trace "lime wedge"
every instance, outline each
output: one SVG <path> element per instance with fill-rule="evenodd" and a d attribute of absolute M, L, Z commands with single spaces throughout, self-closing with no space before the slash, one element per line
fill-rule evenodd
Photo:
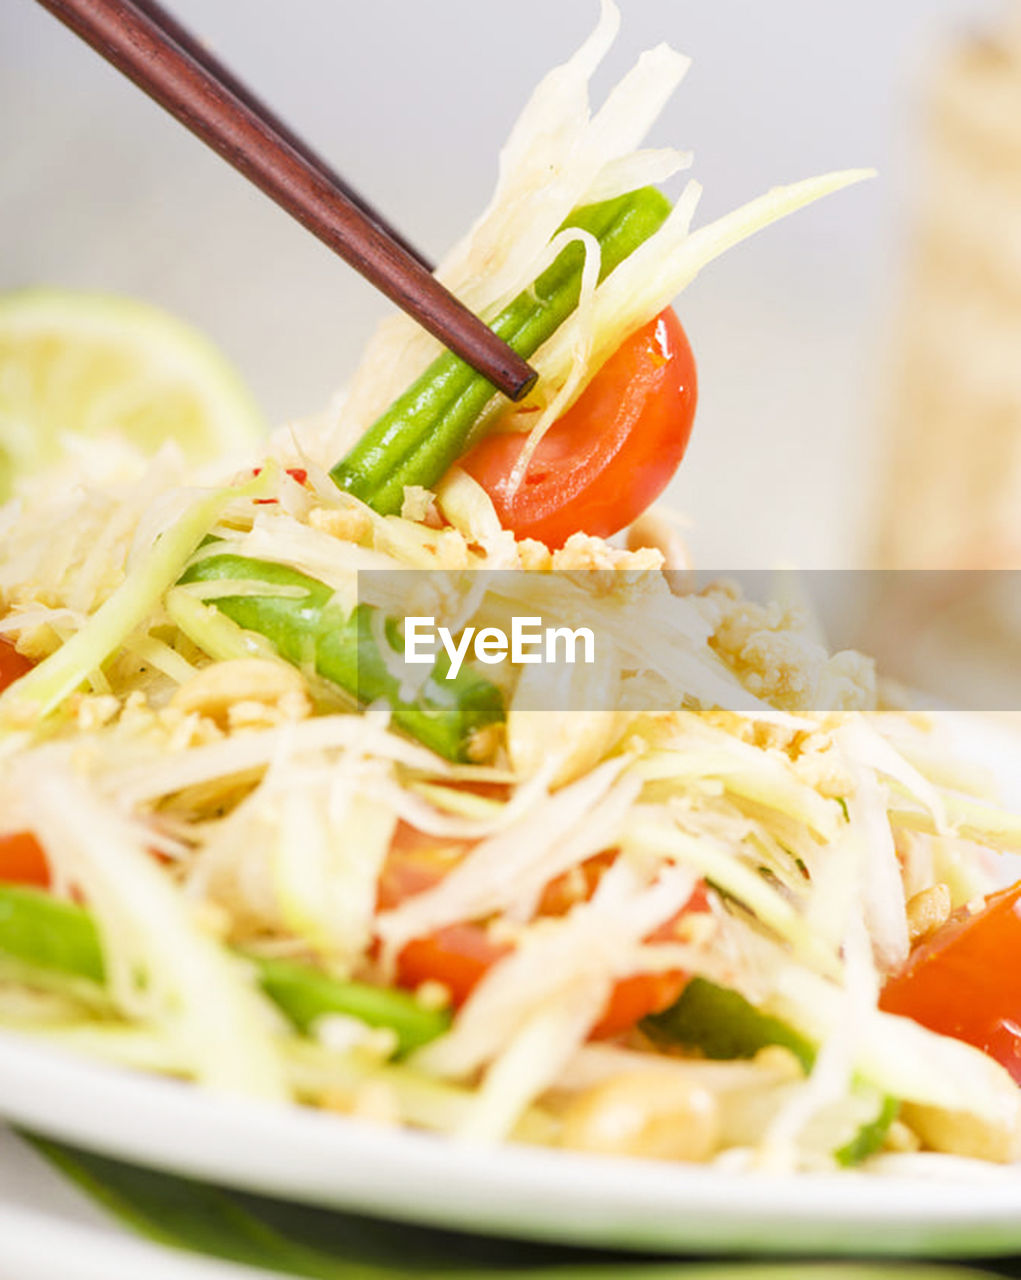
<path fill-rule="evenodd" d="M 0 295 L 0 501 L 7 497 L 15 480 L 56 460 L 68 434 L 93 438 L 117 433 L 151 454 L 167 439 L 176 439 L 190 460 L 199 461 L 255 443 L 265 431 L 265 422 L 238 374 L 210 342 L 181 321 L 148 304 L 116 296 L 37 289 Z"/>

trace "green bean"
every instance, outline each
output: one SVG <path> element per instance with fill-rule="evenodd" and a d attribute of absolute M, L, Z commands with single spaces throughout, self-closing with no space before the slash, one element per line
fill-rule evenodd
<path fill-rule="evenodd" d="M 253 966 L 262 989 L 300 1034 L 308 1034 L 317 1019 L 333 1013 L 352 1017 L 373 1027 L 388 1028 L 396 1034 L 398 1054 L 404 1055 L 444 1033 L 451 1019 L 447 1011 L 425 1008 L 411 993 L 337 978 L 307 964 L 244 954 Z M 106 972 L 101 937 L 92 915 L 84 908 L 39 890 L 0 884 L 0 952 L 25 966 L 103 984 Z"/>
<path fill-rule="evenodd" d="M 445 653 L 439 655 L 425 682 L 412 699 L 404 696 L 399 678 L 386 666 L 377 635 L 378 610 L 364 604 L 347 613 L 328 586 L 297 571 L 277 564 L 227 554 L 210 556 L 198 562 L 181 578 L 182 583 L 214 581 L 253 581 L 289 589 L 287 595 L 241 595 L 216 598 L 215 606 L 241 627 L 260 633 L 273 643 L 280 655 L 295 665 L 309 669 L 346 690 L 364 704 L 384 699 L 391 707 L 393 720 L 399 727 L 448 760 L 470 760 L 480 732 L 504 719 L 504 698 L 497 687 L 469 667 L 462 667 L 453 680 L 445 678 L 450 664 Z M 385 623 L 386 641 L 397 655 L 403 647 L 396 622 Z M 305 592 L 301 597 L 290 594 L 296 588 Z"/>
<path fill-rule="evenodd" d="M 382 514 L 399 514 L 406 485 L 432 487 L 461 455 L 479 417 L 497 389 L 452 352 L 443 352 L 402 396 L 396 400 L 331 471 L 334 481 Z M 572 312 L 579 301 L 585 253 L 581 243 L 569 244 L 532 286 L 512 301 L 490 325 L 518 353 L 529 358 Z M 661 226 L 671 210 L 668 200 L 653 188 L 643 188 L 617 198 L 577 209 L 563 226 L 588 231 L 601 245 L 601 280 Z"/>
<path fill-rule="evenodd" d="M 900 1100 L 891 1096 L 884 1096 L 875 1120 L 861 1125 L 855 1135 L 845 1144 L 833 1153 L 837 1163 L 844 1167 L 852 1167 L 880 1150 L 892 1123 L 896 1120 L 900 1110 Z"/>
<path fill-rule="evenodd" d="M 356 1019 L 372 1027 L 389 1029 L 397 1034 L 400 1053 L 405 1054 L 435 1039 L 447 1029 L 451 1018 L 446 1010 L 425 1008 L 413 994 L 397 989 L 381 988 L 363 983 L 337 980 L 325 972 L 288 960 L 262 958 L 257 962 L 261 987 L 300 1033 L 307 1034 L 319 1019 L 329 1014 L 339 1014 Z"/>
<path fill-rule="evenodd" d="M 92 918 L 80 907 L 37 890 L 11 885 L 0 885 L 0 952 L 23 963 L 98 983 L 103 983 L 105 970 L 97 932 Z"/>
<path fill-rule="evenodd" d="M 807 1073 L 815 1060 L 815 1047 L 802 1035 L 782 1021 L 760 1011 L 736 991 L 718 986 L 703 978 L 691 978 L 674 1004 L 664 1011 L 646 1018 L 641 1026 L 655 1042 L 694 1048 L 707 1058 L 725 1060 L 752 1057 L 768 1045 L 779 1045 L 792 1052 Z"/>
<path fill-rule="evenodd" d="M 447 759 L 465 762 L 485 753 L 487 728 L 504 720 L 504 699 L 496 685 L 464 666 L 452 680 L 446 678 L 451 663 L 445 653 L 438 656 L 427 679 L 413 697 L 406 697 L 381 648 L 381 639 L 399 654 L 402 641 L 396 619 L 383 620 L 367 605 L 345 613 L 326 584 L 280 565 L 226 554 L 206 556 L 181 578 L 182 584 L 215 580 L 242 580 L 287 588 L 286 593 L 217 597 L 214 606 L 237 624 L 270 640 L 282 657 L 335 683 L 364 705 L 382 699 L 389 704 L 395 725 Z M 451 352 L 444 352 L 331 472 L 336 481 L 384 514 L 399 512 L 406 484 L 433 485 L 462 452 L 472 430 L 496 389 Z M 585 252 L 581 243 L 569 244 L 539 278 L 500 313 L 492 327 L 523 355 L 530 355 L 570 314 L 579 300 Z M 600 278 L 604 277 L 660 226 L 671 211 L 667 199 L 651 187 L 577 210 L 564 226 L 587 230 L 601 244 Z"/>

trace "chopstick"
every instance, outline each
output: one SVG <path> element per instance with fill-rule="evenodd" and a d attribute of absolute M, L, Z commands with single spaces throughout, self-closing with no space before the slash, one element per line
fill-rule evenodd
<path fill-rule="evenodd" d="M 419 323 L 513 400 L 521 399 L 537 381 L 535 371 L 429 273 L 418 260 L 367 216 L 306 154 L 293 148 L 246 90 L 244 101 L 221 79 L 219 65 L 205 54 L 200 62 L 132 0 L 39 0 L 40 4 L 73 31 Z"/>
<path fill-rule="evenodd" d="M 433 271 L 433 264 L 418 250 L 361 195 L 245 85 L 207 48 L 155 0 L 133 0 L 134 8 L 148 18 L 174 43 L 215 78 L 240 102 L 260 118 L 286 143 L 321 174 L 387 236 L 398 244 L 428 271 Z"/>

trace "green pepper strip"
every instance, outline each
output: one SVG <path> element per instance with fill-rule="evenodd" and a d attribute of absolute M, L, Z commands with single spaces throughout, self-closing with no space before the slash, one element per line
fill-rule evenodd
<path fill-rule="evenodd" d="M 808 1039 L 779 1019 L 760 1011 L 736 991 L 718 986 L 702 978 L 693 978 L 687 984 L 675 1003 L 666 1010 L 642 1020 L 642 1028 L 654 1042 L 665 1045 L 679 1045 L 700 1051 L 707 1058 L 717 1060 L 749 1059 L 767 1046 L 779 1045 L 793 1053 L 806 1073 L 812 1069 L 817 1049 Z M 878 1151 L 899 1109 L 899 1100 L 886 1096 L 875 1119 L 863 1125 L 849 1142 L 833 1153 L 838 1163 L 845 1166 L 856 1164 Z"/>
<path fill-rule="evenodd" d="M 339 979 L 303 963 L 247 955 L 243 957 L 254 966 L 262 989 L 301 1034 L 307 1034 L 318 1019 L 335 1013 L 355 1018 L 370 1026 L 390 1029 L 397 1035 L 398 1053 L 402 1056 L 440 1036 L 449 1026 L 450 1018 L 448 1011 L 427 1009 L 407 992 Z M 100 936 L 92 915 L 84 908 L 55 898 L 44 892 L 18 886 L 0 885 L 0 953 L 31 967 L 103 984 L 106 972 Z"/>
<path fill-rule="evenodd" d="M 370 427 L 355 446 L 330 472 L 338 486 L 353 493 L 382 515 L 400 513 L 405 485 L 433 486 L 465 450 L 472 428 L 497 389 L 452 352 L 443 352 L 409 389 Z M 585 254 L 582 243 L 570 243 L 530 288 L 519 295 L 493 320 L 491 327 L 519 354 L 528 359 L 556 330 L 578 305 Z M 613 199 L 577 209 L 563 225 L 590 232 L 599 243 L 601 251 L 600 280 L 606 276 L 662 225 L 671 210 L 668 200 L 654 188 L 643 188 Z"/>
<path fill-rule="evenodd" d="M 403 698 L 399 680 L 385 664 L 372 623 L 378 611 L 364 604 L 347 614 L 328 586 L 297 571 L 277 564 L 226 554 L 202 559 L 184 574 L 181 583 L 248 580 L 305 591 L 303 596 L 243 595 L 216 598 L 215 606 L 241 627 L 262 634 L 274 644 L 280 655 L 295 665 L 309 669 L 346 690 L 365 705 L 383 699 L 391 705 L 393 720 L 399 727 L 448 760 L 470 759 L 477 732 L 504 720 L 504 699 L 497 687 L 469 667 L 462 667 L 454 680 L 445 678 L 451 664 L 445 653 L 440 654 L 414 699 Z M 398 624 L 390 619 L 385 628 L 387 641 L 397 655 L 403 650 Z"/>

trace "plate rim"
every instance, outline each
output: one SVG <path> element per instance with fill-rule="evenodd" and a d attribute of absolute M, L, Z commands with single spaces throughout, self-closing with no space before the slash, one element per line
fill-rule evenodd
<path fill-rule="evenodd" d="M 136 1164 L 292 1201 L 468 1232 L 560 1243 L 670 1253 L 871 1254 L 893 1256 L 991 1256 L 1021 1251 L 1021 1176 L 995 1173 L 967 1181 L 854 1172 L 778 1174 L 594 1157 L 541 1148 L 476 1146 L 283 1103 L 269 1103 L 211 1094 L 184 1083 L 90 1061 L 16 1033 L 2 1032 L 0 1036 L 0 1111 L 9 1122 L 52 1138 Z"/>

